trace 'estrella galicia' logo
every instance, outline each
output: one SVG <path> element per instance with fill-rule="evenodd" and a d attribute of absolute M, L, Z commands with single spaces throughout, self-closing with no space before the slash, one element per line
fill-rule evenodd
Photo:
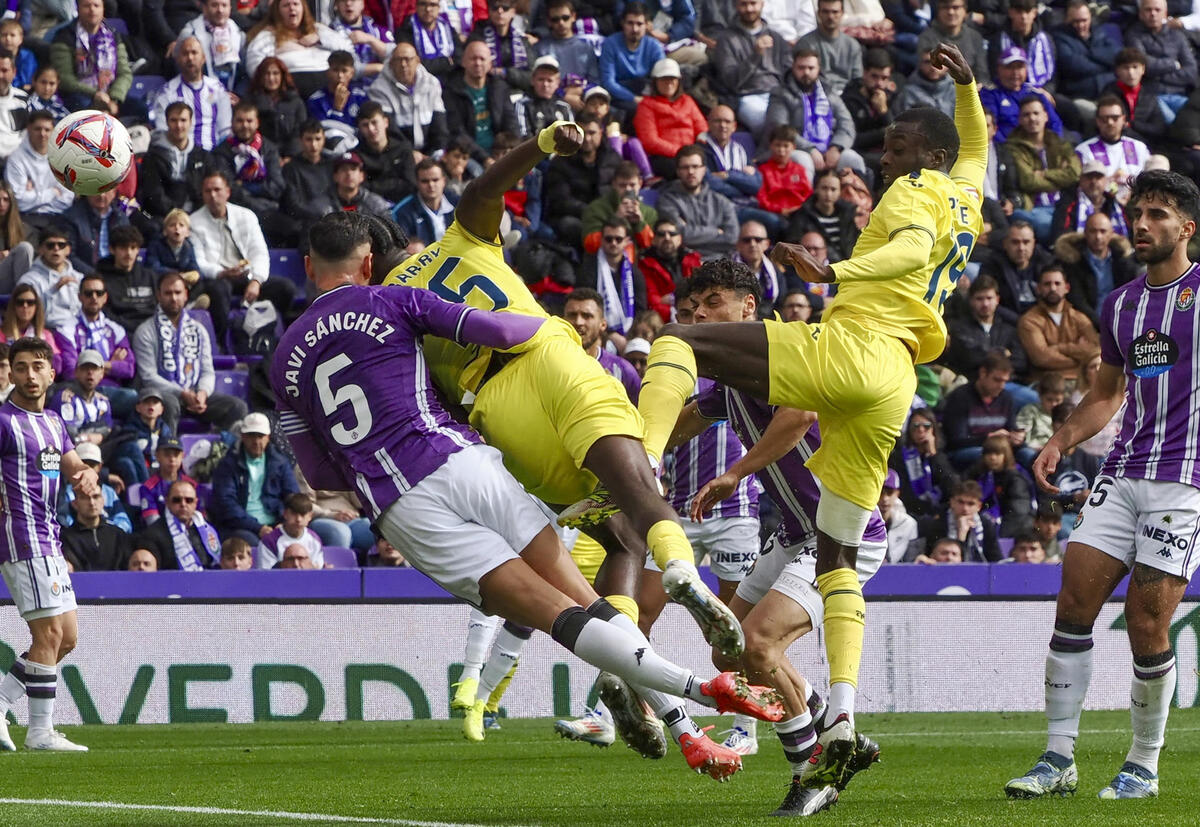
<path fill-rule="evenodd" d="M 1151 328 L 1144 334 L 1133 341 L 1130 346 L 1129 359 L 1131 372 L 1138 378 L 1147 379 L 1160 375 L 1171 369 L 1179 358 L 1178 345 L 1170 336 Z"/>
<path fill-rule="evenodd" d="M 59 477 L 62 455 L 60 451 L 52 446 L 47 446 L 38 454 L 36 462 L 38 471 L 43 475 L 51 479 L 56 479 Z"/>

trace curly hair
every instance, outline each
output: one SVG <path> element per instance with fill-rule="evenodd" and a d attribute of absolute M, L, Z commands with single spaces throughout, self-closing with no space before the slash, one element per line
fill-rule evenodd
<path fill-rule="evenodd" d="M 757 304 L 761 304 L 761 289 L 756 275 L 746 264 L 725 259 L 716 259 L 700 265 L 693 273 L 689 280 L 689 295 L 696 295 L 713 288 L 733 290 L 740 299 L 748 295 L 753 295 Z"/>
<path fill-rule="evenodd" d="M 1200 190 L 1195 182 L 1179 173 L 1167 170 L 1153 170 L 1140 173 L 1134 181 L 1128 203 L 1131 207 L 1140 200 L 1149 196 L 1155 196 L 1160 200 L 1175 208 L 1187 218 L 1196 221 L 1200 221 Z"/>

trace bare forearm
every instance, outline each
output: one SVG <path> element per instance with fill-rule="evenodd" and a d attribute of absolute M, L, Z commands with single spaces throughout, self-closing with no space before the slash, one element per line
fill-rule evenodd
<path fill-rule="evenodd" d="M 1047 441 L 1047 445 L 1053 445 L 1063 452 L 1091 438 L 1105 427 L 1120 408 L 1124 398 L 1123 393 L 1112 396 L 1090 392 L 1083 397 L 1075 410 L 1060 429 Z"/>
<path fill-rule="evenodd" d="M 780 408 L 770 422 L 761 439 L 748 449 L 744 457 L 730 467 L 729 472 L 737 475 L 741 479 L 757 472 L 783 457 L 796 446 L 816 420 L 816 413 L 786 408 Z"/>

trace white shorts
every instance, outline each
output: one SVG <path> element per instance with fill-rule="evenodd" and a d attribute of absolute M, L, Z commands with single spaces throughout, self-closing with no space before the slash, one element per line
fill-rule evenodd
<path fill-rule="evenodd" d="M 719 580 L 730 582 L 740 582 L 748 574 L 758 557 L 760 545 L 759 535 L 760 523 L 756 517 L 731 517 L 727 518 L 710 518 L 699 524 L 689 519 L 681 519 L 681 524 L 694 552 L 697 567 L 708 557 L 710 569 Z M 645 568 L 652 571 L 660 571 L 651 554 L 647 554 Z"/>
<path fill-rule="evenodd" d="M 0 563 L 0 572 L 22 618 L 28 621 L 57 616 L 76 610 L 77 606 L 73 586 L 71 582 L 65 559 L 59 555 L 19 561 Z"/>
<path fill-rule="evenodd" d="M 1144 565 L 1190 580 L 1200 565 L 1200 552 L 1196 549 L 1200 536 L 1200 489 L 1179 482 L 1123 478 L 1101 475 L 1095 479 L 1091 494 L 1076 520 L 1069 540 L 1093 547 L 1133 568 L 1134 563 Z"/>
<path fill-rule="evenodd" d="M 480 606 L 479 580 L 494 569 L 515 558 L 550 521 L 538 505 L 503 466 L 500 453 L 490 446 L 474 445 L 451 456 L 443 466 L 419 482 L 381 515 L 377 525 L 381 534 L 404 555 L 405 559 L 448 591 L 475 606 Z"/>
<path fill-rule="evenodd" d="M 752 605 L 759 603 L 771 589 L 788 597 L 801 606 L 809 615 L 814 629 L 823 624 L 823 599 L 815 584 L 816 550 L 816 537 L 812 534 L 797 544 L 786 546 L 779 545 L 778 534 L 772 534 L 753 569 L 738 586 L 736 595 Z M 863 542 L 858 549 L 856 568 L 860 583 L 865 583 L 876 573 L 886 557 L 887 543 Z"/>

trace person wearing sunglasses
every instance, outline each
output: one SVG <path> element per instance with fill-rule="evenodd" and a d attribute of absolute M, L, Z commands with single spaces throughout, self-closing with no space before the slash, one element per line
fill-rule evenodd
<path fill-rule="evenodd" d="M 17 284 L 32 286 L 43 306 L 45 326 L 53 330 L 71 327 L 80 311 L 79 284 L 83 276 L 72 264 L 70 258 L 72 248 L 67 230 L 53 225 L 42 231 L 37 257 L 31 269 L 19 278 Z"/>
<path fill-rule="evenodd" d="M 73 370 L 75 355 L 68 341 L 45 328 L 43 305 L 33 285 L 26 284 L 17 287 L 10 298 L 0 325 L 0 340 L 11 344 L 23 337 L 37 338 L 44 342 L 52 349 L 52 367 L 58 375 L 67 369 Z"/>
<path fill-rule="evenodd" d="M 681 231 L 676 222 L 669 218 L 659 218 L 654 225 L 653 244 L 639 257 L 638 266 L 646 285 L 648 307 L 659 314 L 664 323 L 673 320 L 675 305 L 675 292 L 678 286 L 685 282 L 702 262 L 700 254 L 684 245 Z"/>
<path fill-rule="evenodd" d="M 941 433 L 934 412 L 926 407 L 912 411 L 899 444 L 889 459 L 889 468 L 897 473 L 901 499 L 908 513 L 916 517 L 940 514 L 949 503 L 950 491 L 960 479 L 942 445 Z"/>
<path fill-rule="evenodd" d="M 133 538 L 133 547 L 151 550 L 158 559 L 162 570 L 197 571 L 220 567 L 221 543 L 216 531 L 199 511 L 197 490 L 191 482 L 181 479 L 170 485 L 166 500 L 166 511 L 161 518 Z"/>
<path fill-rule="evenodd" d="M 531 92 L 531 43 L 514 24 L 516 13 L 514 0 L 488 0 L 488 19 L 475 21 L 468 42 L 481 41 L 487 45 L 492 57 L 492 73 L 502 78 L 510 85 L 525 92 Z"/>

